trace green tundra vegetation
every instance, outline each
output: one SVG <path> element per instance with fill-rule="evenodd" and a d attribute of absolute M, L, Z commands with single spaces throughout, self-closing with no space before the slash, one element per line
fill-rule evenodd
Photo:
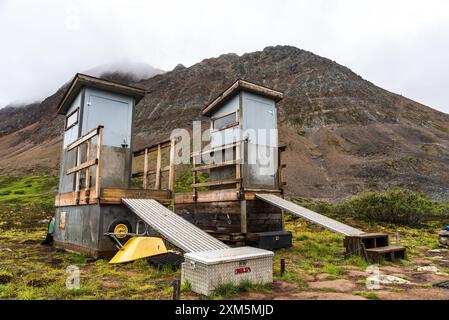
<path fill-rule="evenodd" d="M 0 205 L 46 208 L 51 209 L 53 208 L 55 194 L 56 194 L 58 179 L 54 176 L 45 175 L 45 176 L 12 177 L 10 176 L 0 176 Z"/>
<path fill-rule="evenodd" d="M 335 204 L 319 201 L 314 201 L 306 199 L 294 199 L 295 202 L 317 212 L 331 216 L 349 216 L 368 221 L 374 221 L 391 223 L 401 225 L 418 226 L 426 220 L 436 219 L 440 218 L 445 219 L 449 217 L 449 203 L 441 203 L 432 201 L 429 197 L 420 193 L 398 188 L 394 188 L 388 191 L 378 192 L 369 192 L 354 196 L 340 203 Z"/>
<path fill-rule="evenodd" d="M 107 260 L 95 260 L 83 255 L 55 250 L 39 244 L 45 236 L 48 222 L 54 213 L 53 204 L 55 191 L 57 187 L 57 178 L 52 176 L 35 176 L 31 177 L 0 177 L 0 299 L 171 299 L 172 291 L 171 286 L 142 283 L 142 280 L 169 282 L 180 278 L 180 271 L 155 267 L 143 260 L 121 265 L 109 265 Z M 394 189 L 389 191 L 363 194 L 337 204 L 301 199 L 294 200 L 299 204 L 369 232 L 374 231 L 392 234 L 399 233 L 401 237 L 401 244 L 407 247 L 409 259 L 422 256 L 427 250 L 438 248 L 436 232 L 448 224 L 448 204 L 434 202 L 423 195 L 402 189 Z M 216 299 L 245 297 L 252 294 L 258 297 L 273 298 L 283 286 L 278 283 L 288 283 L 294 287 L 295 292 L 314 290 L 308 286 L 310 279 L 326 273 L 327 279 L 347 279 L 347 270 L 365 270 L 368 263 L 358 256 L 346 257 L 343 245 L 343 237 L 287 214 L 285 228 L 293 233 L 293 247 L 276 251 L 274 258 L 274 285 L 262 285 L 245 283 L 235 286 L 227 284 L 217 288 L 210 298 Z M 82 277 L 80 290 L 68 290 L 65 285 L 65 270 L 72 263 L 80 267 Z M 365 292 L 363 283 L 358 285 L 352 294 L 371 299 L 378 299 L 374 293 Z M 191 292 L 188 286 L 183 286 L 182 295 L 184 299 L 196 299 L 201 297 Z M 178 181 L 177 190 L 188 190 L 189 173 Z M 284 276 L 280 275 L 280 259 L 285 259 L 287 268 Z M 403 260 L 401 266 L 412 264 L 411 260 Z M 449 271 L 442 266 L 443 273 Z"/>

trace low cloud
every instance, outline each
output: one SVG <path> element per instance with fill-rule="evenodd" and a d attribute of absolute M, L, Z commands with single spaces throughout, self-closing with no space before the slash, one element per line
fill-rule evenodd
<path fill-rule="evenodd" d="M 357 0 L 263 1 L 174 1 L 154 2 L 139 0 L 128 2 L 115 0 L 103 1 L 59 1 L 43 0 L 39 1 L 3 0 L 0 4 L 0 37 L 2 44 L 0 55 L 0 107 L 12 102 L 28 102 L 42 99 L 57 90 L 61 84 L 71 79 L 75 73 L 94 69 L 99 66 L 136 66 L 136 72 L 148 65 L 164 70 L 170 70 L 179 63 L 189 66 L 206 58 L 232 52 L 239 54 L 259 50 L 269 45 L 286 44 L 295 46 L 335 60 L 378 85 L 438 109 L 449 112 L 449 65 L 446 60 L 449 55 L 449 1 L 442 0 L 416 1 Z"/>

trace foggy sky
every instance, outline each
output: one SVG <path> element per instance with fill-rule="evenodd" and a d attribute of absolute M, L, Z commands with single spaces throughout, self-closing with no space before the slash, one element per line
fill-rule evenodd
<path fill-rule="evenodd" d="M 348 67 L 366 79 L 386 89 L 406 96 L 424 104 L 449 113 L 449 0 L 416 1 L 412 0 L 338 0 L 254 1 L 250 0 L 202 1 L 131 1 L 86 1 L 42 0 L 38 1 L 0 0 L 0 107 L 12 102 L 29 102 L 39 100 L 51 94 L 75 74 L 98 66 L 132 62 L 145 63 L 164 70 L 171 70 L 179 63 L 189 66 L 204 59 L 232 52 L 239 54 L 260 50 L 269 45 L 292 45 L 326 57 Z"/>

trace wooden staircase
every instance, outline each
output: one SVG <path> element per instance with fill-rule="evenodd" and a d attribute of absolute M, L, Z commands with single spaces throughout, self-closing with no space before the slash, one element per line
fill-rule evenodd
<path fill-rule="evenodd" d="M 389 244 L 389 238 L 388 234 L 382 233 L 363 233 L 365 234 L 350 236 L 346 236 L 344 242 L 347 255 L 359 255 L 364 257 L 368 261 L 372 263 L 377 263 L 384 259 L 394 262 L 400 259 L 406 259 L 406 248 L 402 246 Z"/>

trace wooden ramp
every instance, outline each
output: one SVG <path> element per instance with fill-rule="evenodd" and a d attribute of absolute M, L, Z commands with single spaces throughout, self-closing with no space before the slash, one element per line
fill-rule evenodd
<path fill-rule="evenodd" d="M 289 212 L 294 215 L 305 219 L 313 223 L 321 226 L 334 232 L 347 236 L 355 236 L 359 235 L 364 234 L 364 232 L 355 228 L 332 219 L 325 216 L 312 211 L 280 197 L 272 194 L 256 194 L 256 198 L 271 204 L 279 208 Z"/>
<path fill-rule="evenodd" d="M 204 251 L 226 249 L 230 247 L 228 246 L 181 217 L 170 210 L 157 201 L 150 199 L 122 199 L 122 202 L 151 227 L 161 235 L 166 240 L 185 252 L 199 252 Z"/>

